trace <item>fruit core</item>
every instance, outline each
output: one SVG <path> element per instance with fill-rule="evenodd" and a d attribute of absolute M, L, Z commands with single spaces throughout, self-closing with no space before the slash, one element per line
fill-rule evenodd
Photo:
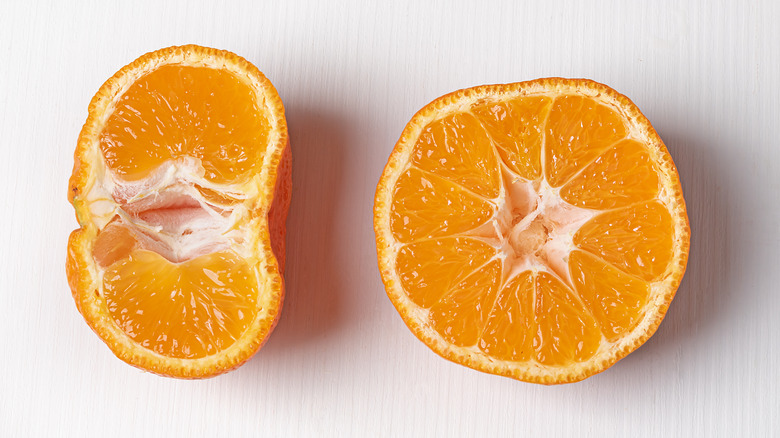
<path fill-rule="evenodd" d="M 518 179 L 509 183 L 503 200 L 495 217 L 491 222 L 500 243 L 501 256 L 505 261 L 505 270 L 504 275 L 506 280 L 528 269 L 551 270 L 566 282 L 570 282 L 567 266 L 568 254 L 574 249 L 573 237 L 577 230 L 594 215 L 593 211 L 576 207 L 561 199 L 558 189 L 551 187 L 543 180 L 529 182 Z M 504 178 L 512 178 L 505 173 Z"/>

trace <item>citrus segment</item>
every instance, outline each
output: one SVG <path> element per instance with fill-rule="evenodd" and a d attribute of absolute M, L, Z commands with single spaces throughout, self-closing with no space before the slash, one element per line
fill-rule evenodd
<path fill-rule="evenodd" d="M 228 183 L 248 174 L 258 163 L 258 157 L 263 155 L 270 127 L 269 121 L 259 107 L 254 90 L 234 74 L 224 69 L 175 65 L 164 65 L 136 80 L 118 100 L 100 135 L 100 147 L 109 168 L 126 180 L 137 180 L 148 176 L 150 172 L 169 160 L 193 158 L 200 160 L 208 180 L 220 183 Z"/>
<path fill-rule="evenodd" d="M 460 237 L 448 237 L 421 241 L 405 245 L 398 251 L 397 270 L 404 289 L 415 303 L 424 308 L 428 308 L 440 300 L 442 296 L 467 276 L 483 266 L 497 253 L 490 245 L 475 239 Z"/>
<path fill-rule="evenodd" d="M 581 207 L 601 210 L 622 207 L 639 202 L 654 199 L 658 195 L 659 187 L 658 172 L 649 154 L 638 141 L 626 139 L 619 142 L 612 148 L 605 152 L 561 188 L 561 198 L 573 205 Z"/>
<path fill-rule="evenodd" d="M 379 265 L 388 296 L 415 335 L 441 356 L 472 368 L 537 383 L 562 383 L 580 380 L 604 370 L 643 343 L 657 328 L 682 277 L 688 251 L 689 229 L 678 177 L 662 141 L 632 102 L 607 87 L 590 81 L 553 78 L 515 84 L 477 87 L 445 95 L 419 111 L 409 123 L 395 147 L 377 188 L 373 215 Z"/>
<path fill-rule="evenodd" d="M 650 281 L 656 280 L 665 273 L 674 254 L 674 225 L 669 211 L 656 200 L 600 214 L 589 221 L 574 235 L 573 241 L 576 246 L 600 257 L 609 263 L 631 275 Z"/>
<path fill-rule="evenodd" d="M 480 350 L 500 360 L 525 362 L 534 358 L 534 338 L 536 323 L 534 316 L 534 279 L 531 271 L 524 271 L 505 284 L 499 293 L 487 320 L 478 344 Z"/>
<path fill-rule="evenodd" d="M 256 312 L 257 282 L 251 269 L 245 261 L 230 252 L 212 253 L 181 264 L 172 264 L 154 252 L 141 250 L 109 267 L 104 275 L 104 293 L 109 313 L 120 328 L 142 346 L 162 355 L 178 358 L 200 358 L 219 352 L 234 343 L 254 319 Z"/>
<path fill-rule="evenodd" d="M 635 277 L 626 274 L 598 258 L 582 251 L 574 251 L 570 254 L 569 265 L 573 282 L 576 291 L 590 313 L 596 320 L 602 332 L 608 340 L 614 341 L 620 336 L 632 329 L 640 318 L 650 293 L 647 283 Z"/>
<path fill-rule="evenodd" d="M 541 154 L 545 123 L 553 100 L 545 96 L 533 96 L 501 102 L 491 102 L 477 106 L 472 109 L 486 129 L 504 163 L 519 176 L 528 180 L 534 180 L 541 176 Z"/>
<path fill-rule="evenodd" d="M 493 260 L 482 268 L 476 271 L 460 282 L 430 309 L 430 320 L 432 325 L 446 341 L 461 346 L 473 346 L 477 341 L 494 303 L 495 295 L 500 285 L 501 262 L 497 260 Z"/>
<path fill-rule="evenodd" d="M 546 127 L 545 172 L 547 180 L 552 187 L 558 187 L 565 183 L 578 171 L 597 157 L 608 148 L 626 136 L 627 129 L 619 113 L 589 97 L 573 95 L 563 95 L 554 100 Z"/>
<path fill-rule="evenodd" d="M 112 221 L 99 233 L 94 243 L 93 256 L 98 265 L 103 268 L 107 267 L 120 260 L 129 256 L 133 249 L 138 246 L 138 241 L 134 234 L 126 227 L 119 224 L 119 221 Z"/>
<path fill-rule="evenodd" d="M 591 357 L 599 347 L 602 335 L 595 321 L 574 293 L 556 277 L 546 272 L 540 272 L 536 275 L 535 282 L 536 299 L 534 312 L 538 329 L 534 341 L 537 361 L 542 364 L 561 366 L 576 361 L 583 361 Z"/>
<path fill-rule="evenodd" d="M 215 207 L 227 207 L 234 206 L 241 203 L 244 200 L 238 194 L 218 191 L 218 190 L 211 189 L 198 185 L 194 186 L 207 203 Z"/>
<path fill-rule="evenodd" d="M 487 199 L 495 198 L 498 194 L 500 181 L 498 164 L 493 147 L 483 127 L 473 115 L 462 113 L 458 113 L 436 121 L 425 127 L 414 149 L 411 159 L 411 164 L 449 180 Z"/>
<path fill-rule="evenodd" d="M 496 207 L 488 201 L 450 181 L 431 173 L 412 167 L 401 175 L 396 186 L 392 209 L 391 227 L 394 235 L 400 242 L 409 242 L 417 239 L 447 236 L 469 231 L 488 220 L 494 213 Z"/>

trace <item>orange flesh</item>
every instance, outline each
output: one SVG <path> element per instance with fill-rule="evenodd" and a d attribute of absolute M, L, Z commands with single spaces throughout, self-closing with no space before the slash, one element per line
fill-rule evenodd
<path fill-rule="evenodd" d="M 545 132 L 547 137 L 545 152 L 546 164 L 545 173 L 547 180 L 552 187 L 559 187 L 567 181 L 580 169 L 597 157 L 608 148 L 626 136 L 627 131 L 620 116 L 613 110 L 589 98 L 581 96 L 561 96 L 554 100 L 547 122 Z"/>
<path fill-rule="evenodd" d="M 205 171 L 205 178 L 214 183 L 232 183 L 254 172 L 254 167 L 264 152 L 270 127 L 269 122 L 257 105 L 255 91 L 229 71 L 201 67 L 164 65 L 134 82 L 118 101 L 100 137 L 100 147 L 109 168 L 126 181 L 143 179 L 166 162 L 188 157 L 199 159 Z"/>
<path fill-rule="evenodd" d="M 525 271 L 505 284 L 498 296 L 490 315 L 485 323 L 478 345 L 481 350 L 501 360 L 518 361 L 527 361 L 536 357 L 534 335 L 536 322 L 534 316 L 534 283 L 533 274 L 529 271 Z"/>
<path fill-rule="evenodd" d="M 672 257 L 674 227 L 669 211 L 656 200 L 659 193 L 658 171 L 643 144 L 629 138 L 622 115 L 588 97 L 563 95 L 556 98 L 533 96 L 498 102 L 480 102 L 467 111 L 447 115 L 425 126 L 412 152 L 409 168 L 395 182 L 389 228 L 400 245 L 395 267 L 404 290 L 414 303 L 429 311 L 429 323 L 447 342 L 460 346 L 474 346 L 497 359 L 513 361 L 533 361 L 552 366 L 584 361 L 596 353 L 603 339 L 614 342 L 637 325 L 649 295 L 649 283 L 662 277 Z M 509 190 L 507 183 L 527 181 L 559 189 L 561 212 L 584 210 L 590 219 L 573 232 L 573 250 L 564 259 L 563 271 L 523 268 L 523 260 L 546 260 L 540 250 L 560 224 L 541 214 L 511 240 L 511 228 L 536 207 L 534 196 L 529 207 L 512 209 L 512 221 L 502 222 L 497 236 L 488 224 L 501 207 L 501 184 L 509 206 L 525 205 L 527 195 Z M 512 249 L 507 257 L 496 241 L 501 239 Z"/>
<path fill-rule="evenodd" d="M 99 267 L 105 268 L 124 258 L 128 257 L 133 250 L 137 247 L 138 241 L 131 231 L 126 226 L 120 225 L 116 219 L 104 228 L 98 235 L 95 241 L 93 249 L 93 256 Z"/>
<path fill-rule="evenodd" d="M 121 329 L 142 346 L 169 357 L 193 359 L 216 353 L 228 347 L 245 331 L 256 315 L 257 280 L 245 260 L 228 251 L 205 255 L 180 264 L 173 264 L 154 252 L 136 249 L 126 258 L 111 265 L 104 274 L 104 296 L 111 316 Z"/>
<path fill-rule="evenodd" d="M 167 162 L 191 167 L 187 160 L 197 159 L 195 168 L 202 166 L 202 176 L 212 183 L 227 184 L 244 181 L 254 173 L 267 144 L 270 123 L 257 105 L 254 90 L 227 70 L 166 64 L 135 81 L 119 99 L 98 141 L 108 168 L 123 181 L 137 181 L 148 177 Z M 165 356 L 192 359 L 214 354 L 230 346 L 247 328 L 257 314 L 257 281 L 253 269 L 246 261 L 230 251 L 213 252 L 175 263 L 150 250 L 128 224 L 115 220 L 100 231 L 93 247 L 93 256 L 100 267 L 106 268 L 103 279 L 103 293 L 111 316 L 119 327 L 140 345 Z M 201 207 L 192 199 L 182 197 L 174 206 L 133 212 L 130 217 L 165 228 Z M 233 195 L 191 183 L 218 212 L 242 201 Z"/>
<path fill-rule="evenodd" d="M 574 237 L 574 242 L 578 247 L 600 257 L 629 274 L 651 281 L 657 279 L 665 270 L 672 257 L 672 219 L 669 213 L 660 203 L 654 201 L 635 205 L 623 209 L 608 211 L 597 216 L 582 227 Z"/>
<path fill-rule="evenodd" d="M 402 242 L 409 242 L 418 239 L 452 235 L 470 230 L 487 221 L 493 215 L 495 208 L 486 200 L 463 189 L 456 184 L 433 174 L 427 174 L 412 166 L 408 171 L 401 175 L 394 194 L 398 208 L 393 208 L 391 219 L 391 227 L 396 238 Z M 438 221 L 431 220 L 431 214 L 435 214 Z"/>
<path fill-rule="evenodd" d="M 490 246 L 476 239 L 447 237 L 449 238 L 424 240 L 419 242 L 403 246 L 399 252 L 397 264 L 403 286 L 410 294 L 415 303 L 423 307 L 429 307 L 438 301 L 443 295 L 457 284 L 489 261 L 494 252 Z M 424 276 L 419 272 L 426 272 Z M 435 278 L 437 282 L 430 282 Z"/>
<path fill-rule="evenodd" d="M 528 180 L 537 180 L 541 175 L 541 156 L 544 121 L 548 115 L 552 101 L 548 96 L 538 96 L 504 102 L 485 104 L 476 107 L 472 110 L 477 116 L 495 145 L 498 153 L 503 162 L 517 175 Z"/>

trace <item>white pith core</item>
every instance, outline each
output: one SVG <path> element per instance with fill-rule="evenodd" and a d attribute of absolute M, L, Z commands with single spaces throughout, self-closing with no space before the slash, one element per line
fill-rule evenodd
<path fill-rule="evenodd" d="M 598 212 L 576 207 L 563 200 L 559 193 L 560 189 L 551 187 L 544 178 L 533 181 L 528 181 L 513 174 L 502 166 L 503 182 L 499 197 L 491 202 L 496 205 L 496 213 L 488 222 L 466 234 L 488 243 L 497 250 L 497 257 L 501 259 L 504 268 L 503 277 L 504 284 L 520 273 L 529 270 L 547 272 L 559 278 L 572 288 L 568 265 L 568 256 L 574 248 L 573 237 L 577 230 Z"/>
<path fill-rule="evenodd" d="M 246 198 L 246 194 L 225 192 L 224 187 L 214 185 L 202 177 L 205 173 L 200 160 L 189 156 L 166 162 L 144 179 L 131 182 L 123 181 L 106 168 L 102 159 L 98 161 L 102 168 L 87 195 L 93 222 L 101 231 L 110 221 L 115 221 L 130 230 L 138 241 L 140 248 L 154 251 L 172 262 L 183 262 L 201 255 L 232 247 L 243 253 L 243 234 L 236 224 L 247 211 L 246 206 L 240 202 L 224 205 L 209 200 L 198 190 L 198 186 L 220 192 L 240 201 Z"/>

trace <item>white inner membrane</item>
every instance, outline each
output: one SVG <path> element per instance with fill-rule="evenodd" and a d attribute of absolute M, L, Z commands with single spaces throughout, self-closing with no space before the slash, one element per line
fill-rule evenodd
<path fill-rule="evenodd" d="M 560 188 L 551 187 L 544 178 L 533 181 L 528 181 L 515 175 L 502 164 L 502 183 L 499 197 L 491 202 L 497 206 L 496 214 L 486 223 L 466 234 L 486 242 L 495 248 L 503 262 L 503 285 L 522 272 L 529 270 L 547 272 L 558 277 L 568 285 L 573 288 L 568 267 L 568 256 L 574 248 L 573 237 L 580 227 L 598 213 L 596 211 L 573 206 L 560 197 Z"/>
<path fill-rule="evenodd" d="M 182 157 L 165 163 L 144 179 L 131 182 L 123 181 L 104 168 L 100 180 L 93 184 L 87 196 L 95 225 L 101 230 L 112 221 L 130 230 L 138 241 L 141 248 L 153 251 L 172 262 L 181 262 L 233 246 L 241 247 L 242 234 L 235 224 L 247 211 L 242 202 L 220 202 L 207 199 L 198 187 L 214 190 L 237 201 L 247 198 L 245 194 L 225 192 L 224 187 L 215 186 L 203 177 L 205 172 L 198 158 Z"/>

